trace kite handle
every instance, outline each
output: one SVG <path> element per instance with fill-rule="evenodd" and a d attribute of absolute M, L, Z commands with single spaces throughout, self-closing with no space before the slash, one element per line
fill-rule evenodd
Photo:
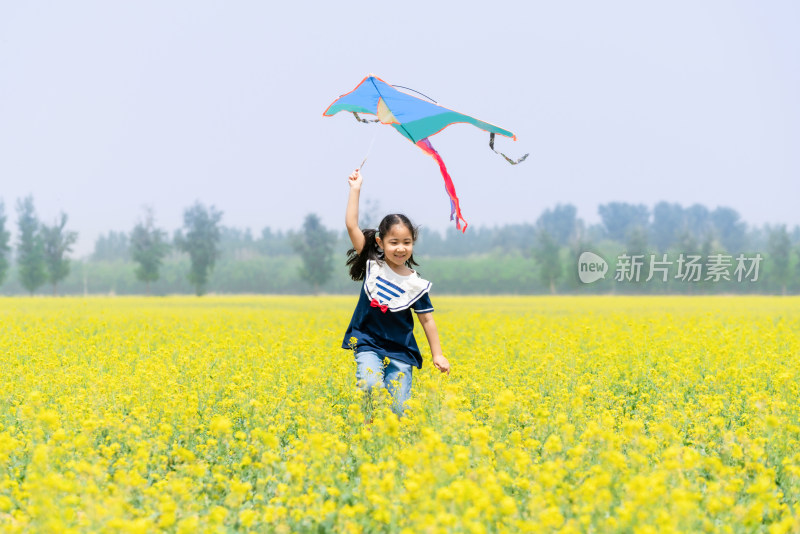
<path fill-rule="evenodd" d="M 523 156 L 516 160 L 513 160 L 504 154 L 494 149 L 495 132 L 490 133 L 490 138 L 489 145 L 492 151 L 500 155 L 507 161 L 511 164 L 514 165 L 518 164 L 525 160 L 529 155 L 529 153 L 524 154 Z"/>

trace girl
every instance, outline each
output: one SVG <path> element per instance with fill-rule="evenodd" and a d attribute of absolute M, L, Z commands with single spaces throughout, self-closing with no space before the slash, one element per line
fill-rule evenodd
<path fill-rule="evenodd" d="M 357 305 L 343 340 L 342 348 L 354 350 L 357 364 L 356 377 L 360 387 L 369 392 L 376 384 L 387 388 L 393 399 L 392 410 L 401 417 L 410 394 L 413 367 L 421 368 L 422 358 L 413 333 L 414 324 L 410 309 L 414 310 L 426 335 L 431 352 L 433 365 L 440 371 L 449 374 L 450 364 L 442 353 L 437 329 L 432 313 L 434 309 L 428 293 L 432 284 L 422 278 L 410 267 L 417 265 L 413 258 L 413 245 L 417 237 L 417 230 L 405 215 L 393 214 L 385 216 L 376 229 L 361 230 L 358 225 L 358 209 L 362 177 L 358 169 L 349 176 L 350 189 L 345 222 L 353 247 L 349 250 L 347 263 L 351 278 L 364 281 Z"/>

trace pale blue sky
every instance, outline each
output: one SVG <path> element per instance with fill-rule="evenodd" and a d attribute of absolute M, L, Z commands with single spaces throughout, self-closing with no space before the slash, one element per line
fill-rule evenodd
<path fill-rule="evenodd" d="M 580 218 L 597 222 L 597 204 L 616 200 L 652 204 L 660 200 L 734 207 L 750 223 L 800 223 L 800 59 L 800 4 L 791 1 L 551 2 L 281 2 L 15 2 L 0 0 L 0 194 L 13 225 L 17 198 L 33 193 L 40 218 L 51 222 L 62 209 L 80 234 L 77 255 L 90 252 L 98 232 L 132 229 L 146 204 L 154 207 L 159 224 L 171 231 L 180 226 L 183 209 L 198 200 L 224 210 L 223 224 L 255 230 L 297 228 L 307 212 L 319 213 L 327 226 L 341 228 L 347 192 L 346 175 L 360 163 L 375 138 L 365 172 L 364 197 L 377 200 L 382 211 L 403 211 L 425 228 L 448 228 L 449 204 L 436 163 L 388 127 L 361 125 L 350 116 L 321 117 L 326 106 L 372 71 L 390 83 L 413 87 L 447 106 L 516 132 L 519 141 L 498 140 L 499 148 L 513 155 L 532 152 L 527 162 L 513 168 L 489 150 L 487 133 L 467 125 L 454 125 L 430 139 L 449 167 L 468 223 L 475 226 L 534 221 L 543 209 L 562 203 L 576 204 Z"/>

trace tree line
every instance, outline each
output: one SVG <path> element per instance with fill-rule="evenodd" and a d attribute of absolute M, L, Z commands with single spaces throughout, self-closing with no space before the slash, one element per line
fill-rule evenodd
<path fill-rule="evenodd" d="M 571 203 L 544 210 L 534 222 L 470 229 L 465 235 L 451 227 L 443 234 L 423 228 L 415 248 L 422 274 L 433 281 L 440 293 L 689 293 L 800 293 L 800 227 L 748 225 L 734 209 L 660 202 L 651 208 L 642 204 L 611 202 L 598 206 L 599 223 L 585 224 Z M 0 201 L 0 293 L 33 293 L 49 281 L 55 294 L 60 286 L 65 293 L 167 294 L 174 293 L 352 293 L 358 285 L 347 278 L 343 260 L 350 243 L 345 231 L 325 228 L 317 214 L 308 214 L 299 230 L 283 231 L 264 228 L 260 234 L 222 225 L 223 212 L 198 203 L 184 210 L 183 227 L 172 234 L 156 225 L 154 212 L 148 208 L 130 231 L 109 231 L 96 239 L 92 255 L 80 261 L 67 258 L 78 235 L 66 229 L 67 217 L 63 212 L 51 226 L 39 222 L 30 197 L 17 202 L 17 246 L 12 250 L 8 220 Z M 605 276 L 591 284 L 581 282 L 578 270 L 578 257 L 585 251 L 604 257 L 609 267 Z M 707 272 L 688 280 L 675 275 L 694 258 L 702 258 Z M 737 259 L 751 262 L 759 255 L 758 271 L 744 280 L 736 280 Z M 375 227 L 379 221 L 374 209 L 364 209 L 362 227 Z M 729 262 L 724 277 L 707 275 L 716 267 L 710 260 Z M 662 265 L 658 277 L 646 281 L 651 266 Z M 621 273 L 623 262 L 642 271 L 634 280 L 632 269 Z M 11 269 L 16 275 L 3 284 Z"/>
<path fill-rule="evenodd" d="M 120 242 L 124 248 L 124 255 L 136 265 L 134 272 L 137 280 L 145 285 L 146 294 L 150 294 L 151 284 L 159 279 L 162 265 L 171 248 L 186 253 L 190 260 L 186 277 L 197 295 L 202 295 L 206 290 L 210 274 L 220 253 L 219 249 L 221 212 L 213 206 L 208 207 L 198 202 L 184 211 L 184 227 L 176 232 L 171 244 L 165 230 L 156 227 L 152 208 L 146 208 L 143 217 L 128 234 L 111 234 L 111 238 Z M 65 280 L 70 273 L 71 262 L 69 256 L 78 237 L 77 232 L 65 229 L 69 217 L 62 211 L 52 226 L 40 221 L 36 213 L 32 196 L 17 201 L 17 242 L 14 250 L 17 278 L 22 287 L 31 295 L 47 282 L 51 283 L 53 295 L 58 294 L 58 284 Z M 11 263 L 10 233 L 4 203 L 0 200 L 0 286 L 6 277 Z M 102 250 L 103 239 L 98 242 Z"/>
<path fill-rule="evenodd" d="M 713 210 L 699 204 L 686 207 L 676 203 L 660 202 L 651 209 L 642 204 L 612 202 L 598 206 L 601 223 L 588 226 L 577 216 L 573 205 L 560 205 L 541 214 L 533 227 L 534 243 L 532 253 L 540 268 L 540 278 L 554 294 L 557 288 L 568 290 L 576 288 L 576 259 L 583 251 L 597 252 L 607 259 L 619 259 L 629 267 L 636 262 L 645 271 L 649 265 L 662 265 L 665 276 L 659 281 L 645 286 L 645 274 L 634 280 L 629 270 L 623 277 L 619 269 L 593 287 L 594 291 L 606 291 L 640 293 L 739 293 L 762 292 L 777 293 L 800 292 L 800 226 L 795 226 L 790 232 L 786 225 L 766 225 L 760 228 L 746 224 L 737 211 L 729 207 L 719 207 Z M 698 275 L 689 280 L 679 271 L 693 258 L 697 259 Z M 743 285 L 740 272 L 738 277 L 732 277 L 743 264 L 749 268 L 754 262 L 761 271 L 748 271 L 750 277 Z M 700 267 L 706 267 L 709 271 L 700 276 Z"/>
<path fill-rule="evenodd" d="M 69 260 L 67 256 L 77 239 L 77 233 L 66 230 L 67 216 L 62 211 L 52 225 L 41 223 L 36 216 L 32 196 L 19 200 L 17 204 L 18 222 L 18 240 L 16 252 L 19 280 L 23 287 L 31 293 L 48 282 L 52 285 L 53 293 L 57 293 L 57 286 L 69 273 Z M 4 203 L 0 200 L 0 284 L 5 277 L 9 266 L 10 244 L 10 231 L 6 228 L 7 220 Z"/>

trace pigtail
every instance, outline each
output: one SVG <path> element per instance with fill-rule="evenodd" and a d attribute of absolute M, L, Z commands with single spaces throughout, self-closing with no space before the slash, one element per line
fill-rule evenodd
<path fill-rule="evenodd" d="M 374 260 L 382 260 L 383 256 L 383 252 L 378 246 L 375 238 L 377 233 L 375 229 L 362 229 L 365 242 L 363 247 L 360 253 L 356 252 L 355 247 L 347 251 L 348 258 L 346 264 L 349 268 L 350 277 L 355 281 L 359 281 L 365 279 L 367 261 L 371 259 Z"/>

